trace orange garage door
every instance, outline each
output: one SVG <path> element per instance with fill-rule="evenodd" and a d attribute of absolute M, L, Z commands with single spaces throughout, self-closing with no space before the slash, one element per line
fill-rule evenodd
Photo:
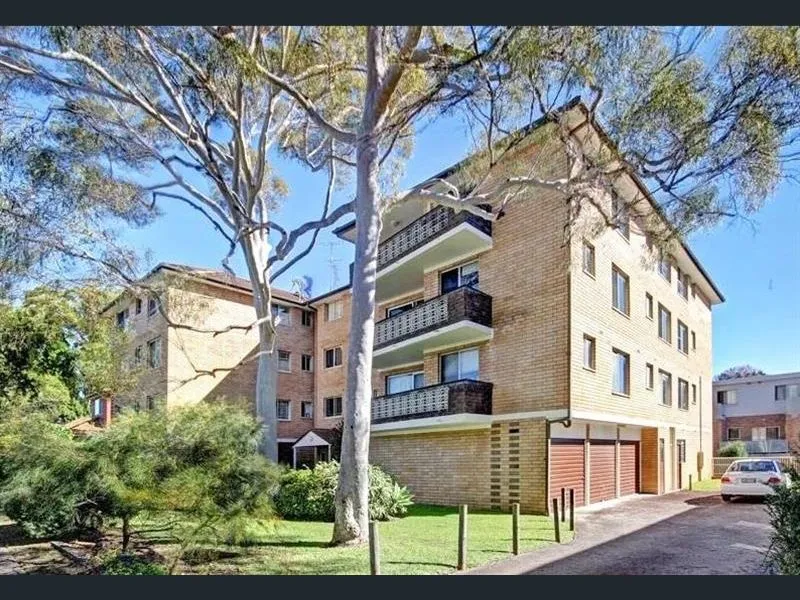
<path fill-rule="evenodd" d="M 590 440 L 590 503 L 595 503 L 615 498 L 615 442 L 608 440 Z"/>
<path fill-rule="evenodd" d="M 551 498 L 558 498 L 560 503 L 560 496 L 562 487 L 567 489 L 567 503 L 568 501 L 568 490 L 572 487 L 575 491 L 575 506 L 584 506 L 585 464 L 584 444 L 583 440 L 563 439 L 551 439 L 550 482 L 550 492 Z"/>
<path fill-rule="evenodd" d="M 620 492 L 622 496 L 633 494 L 639 492 L 639 443 L 636 441 L 622 441 L 620 448 Z"/>

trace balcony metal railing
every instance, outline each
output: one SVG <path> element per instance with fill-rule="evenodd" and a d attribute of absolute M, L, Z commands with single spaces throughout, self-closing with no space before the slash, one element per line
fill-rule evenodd
<path fill-rule="evenodd" d="M 492 228 L 491 222 L 466 211 L 457 212 L 450 207 L 437 206 L 380 244 L 378 250 L 378 271 L 425 244 L 447 230 L 451 229 L 462 223 L 468 223 L 485 234 L 491 236 Z"/>
<path fill-rule="evenodd" d="M 767 439 L 765 440 L 723 440 L 722 446 L 739 441 L 744 444 L 749 455 L 758 454 L 781 454 L 789 452 L 788 441 L 785 439 Z"/>
<path fill-rule="evenodd" d="M 438 296 L 404 312 L 376 323 L 375 332 L 374 348 L 378 349 L 387 345 L 399 342 L 456 322 L 467 320 L 490 327 L 492 322 L 492 297 L 469 286 L 464 286 L 445 294 Z"/>
<path fill-rule="evenodd" d="M 491 414 L 492 383 L 473 380 L 460 380 L 453 382 L 439 384 L 384 396 L 375 397 L 372 402 L 372 423 L 378 423 L 453 414 Z"/>

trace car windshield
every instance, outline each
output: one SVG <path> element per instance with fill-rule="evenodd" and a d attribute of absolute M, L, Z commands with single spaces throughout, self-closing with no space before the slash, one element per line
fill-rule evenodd
<path fill-rule="evenodd" d="M 747 461 L 745 462 L 739 462 L 732 464 L 729 470 L 732 472 L 775 472 L 776 470 L 775 463 L 771 461 Z"/>

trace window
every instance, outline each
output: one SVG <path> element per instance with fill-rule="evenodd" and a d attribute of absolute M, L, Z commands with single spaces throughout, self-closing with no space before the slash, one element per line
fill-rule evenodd
<path fill-rule="evenodd" d="M 677 458 L 679 463 L 686 463 L 686 441 L 681 439 L 676 440 L 677 450 L 678 457 Z"/>
<path fill-rule="evenodd" d="M 291 317 L 290 308 L 284 305 L 272 304 L 272 314 L 273 318 L 278 325 L 291 325 Z"/>
<path fill-rule="evenodd" d="M 154 298 L 149 298 L 148 301 L 148 317 L 153 316 L 156 314 L 157 310 L 157 300 Z"/>
<path fill-rule="evenodd" d="M 441 293 L 444 294 L 463 286 L 469 286 L 478 289 L 479 281 L 478 261 L 475 261 L 456 268 L 442 272 L 440 276 Z"/>
<path fill-rule="evenodd" d="M 786 385 L 776 385 L 774 388 L 774 399 L 777 401 L 786 401 Z"/>
<path fill-rule="evenodd" d="M 628 354 L 613 348 L 613 368 L 612 391 L 614 394 L 629 395 L 629 373 L 630 359 Z"/>
<path fill-rule="evenodd" d="M 596 362 L 596 349 L 595 338 L 585 335 L 583 336 L 583 364 L 584 368 L 594 371 Z"/>
<path fill-rule="evenodd" d="M 313 401 L 301 401 L 301 418 L 308 419 L 313 418 Z"/>
<path fill-rule="evenodd" d="M 301 370 L 304 371 L 309 372 L 313 371 L 313 356 L 306 354 L 301 354 Z"/>
<path fill-rule="evenodd" d="M 689 343 L 688 334 L 689 331 L 688 328 L 682 321 L 678 320 L 677 323 L 677 346 L 679 351 L 685 354 L 688 354 L 688 347 Z"/>
<path fill-rule="evenodd" d="M 654 368 L 652 364 L 648 363 L 646 364 L 645 383 L 646 389 L 652 390 L 654 386 Z"/>
<path fill-rule="evenodd" d="M 800 399 L 800 384 L 792 384 L 787 386 L 787 390 L 786 395 L 787 395 L 787 399 L 791 400 L 795 400 Z"/>
<path fill-rule="evenodd" d="M 312 312 L 303 310 L 301 313 L 301 324 L 306 327 L 313 327 L 313 316 Z"/>
<path fill-rule="evenodd" d="M 689 280 L 688 275 L 676 267 L 677 290 L 679 295 L 684 299 L 688 299 Z"/>
<path fill-rule="evenodd" d="M 147 408 L 150 412 L 151 411 L 155 409 L 155 398 L 152 396 L 146 396 L 146 402 Z"/>
<path fill-rule="evenodd" d="M 671 264 L 669 258 L 662 255 L 658 264 L 658 272 L 666 281 L 671 282 Z"/>
<path fill-rule="evenodd" d="M 343 315 L 343 300 L 339 300 L 334 302 L 328 303 L 326 305 L 326 321 L 332 321 L 340 319 Z"/>
<path fill-rule="evenodd" d="M 781 439 L 780 434 L 780 426 L 772 426 L 770 427 L 756 427 L 751 429 L 751 439 L 755 441 L 771 440 L 776 439 Z"/>
<path fill-rule="evenodd" d="M 583 271 L 593 277 L 595 276 L 595 250 L 594 246 L 585 241 L 583 242 L 582 261 Z"/>
<path fill-rule="evenodd" d="M 766 439 L 770 440 L 777 439 L 781 439 L 780 432 L 780 426 L 774 426 L 772 427 L 766 427 Z"/>
<path fill-rule="evenodd" d="M 630 218 L 628 208 L 622 198 L 621 198 L 615 193 L 612 199 L 612 207 L 613 219 L 617 227 L 617 230 L 624 238 L 629 239 L 630 235 Z"/>
<path fill-rule="evenodd" d="M 694 406 L 697 402 L 697 386 L 694 384 L 692 384 L 692 403 Z"/>
<path fill-rule="evenodd" d="M 161 364 L 161 338 L 159 337 L 147 342 L 148 362 L 148 366 L 152 368 L 158 368 Z"/>
<path fill-rule="evenodd" d="M 424 387 L 424 376 L 423 372 L 413 372 L 411 373 L 406 373 L 386 376 L 385 381 L 386 395 L 403 392 L 419 388 Z"/>
<path fill-rule="evenodd" d="M 614 308 L 626 315 L 629 315 L 629 277 L 614 265 L 612 267 L 612 303 Z"/>
<path fill-rule="evenodd" d="M 140 345 L 135 348 L 134 353 L 134 366 L 141 366 L 143 358 L 143 347 Z"/>
<path fill-rule="evenodd" d="M 441 382 L 448 382 L 466 379 L 477 380 L 479 375 L 479 350 L 474 348 L 440 356 L 441 358 Z"/>
<path fill-rule="evenodd" d="M 741 439 L 740 434 L 740 429 L 738 428 L 728 428 L 727 433 L 727 440 L 730 441 L 736 441 Z"/>
<path fill-rule="evenodd" d="M 671 406 L 672 402 L 672 378 L 671 374 L 663 370 L 659 370 L 661 389 L 661 403 L 666 406 Z"/>
<path fill-rule="evenodd" d="M 386 318 L 390 318 L 403 313 L 425 302 L 421 299 L 391 307 L 386 310 Z"/>
<path fill-rule="evenodd" d="M 276 405 L 277 419 L 280 421 L 286 421 L 291 420 L 291 402 L 288 400 L 277 400 Z"/>
<path fill-rule="evenodd" d="M 736 394 L 735 390 L 729 390 L 725 391 L 717 391 L 717 403 L 722 404 L 729 404 L 729 405 L 737 403 Z"/>
<path fill-rule="evenodd" d="M 325 416 L 328 417 L 340 416 L 342 413 L 342 397 L 330 397 L 324 399 L 325 411 Z"/>
<path fill-rule="evenodd" d="M 691 347 L 692 351 L 696 351 L 696 336 L 694 331 L 691 331 Z"/>
<path fill-rule="evenodd" d="M 648 319 L 653 320 L 654 303 L 652 295 L 646 292 L 645 297 L 645 313 Z"/>
<path fill-rule="evenodd" d="M 116 320 L 117 327 L 120 329 L 124 329 L 127 327 L 129 318 L 129 309 L 127 308 L 117 313 Z"/>
<path fill-rule="evenodd" d="M 287 351 L 282 350 L 278 350 L 278 370 L 282 372 L 291 372 L 291 353 Z"/>
<path fill-rule="evenodd" d="M 135 302 L 135 311 L 136 315 L 141 314 L 142 310 L 143 303 L 141 298 L 137 298 Z"/>
<path fill-rule="evenodd" d="M 659 303 L 658 308 L 659 317 L 658 334 L 660 338 L 668 343 L 671 343 L 671 312 Z"/>
<path fill-rule="evenodd" d="M 689 386 L 688 382 L 682 379 L 678 379 L 678 408 L 682 410 L 688 410 L 689 406 Z"/>
<path fill-rule="evenodd" d="M 342 365 L 342 347 L 335 347 L 335 348 L 327 349 L 325 352 L 325 368 L 330 368 Z"/>

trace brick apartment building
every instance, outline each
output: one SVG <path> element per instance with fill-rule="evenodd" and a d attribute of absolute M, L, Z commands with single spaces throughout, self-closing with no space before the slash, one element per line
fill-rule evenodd
<path fill-rule="evenodd" d="M 519 501 L 524 512 L 544 513 L 562 487 L 574 488 L 578 504 L 594 503 L 635 492 L 662 493 L 686 487 L 689 477 L 710 477 L 712 446 L 711 308 L 724 298 L 687 246 L 679 244 L 671 256 L 657 256 L 642 231 L 644 219 L 663 218 L 639 181 L 630 177 L 617 185 L 618 195 L 644 194 L 647 200 L 619 217 L 618 227 L 589 235 L 598 213 L 584 209 L 581 219 L 568 226 L 566 201 L 558 193 L 537 191 L 509 206 L 503 217 L 492 224 L 470 213 L 419 203 L 401 203 L 386 215 L 379 249 L 370 459 L 398 477 L 421 502 L 505 509 Z M 279 433 L 285 444 L 299 436 L 298 445 L 325 446 L 325 437 L 303 431 L 325 432 L 341 421 L 351 297 L 349 285 L 303 303 L 281 293 L 276 298 L 298 317 L 310 308 L 314 327 L 298 329 L 294 319 L 279 343 L 293 354 L 311 352 L 314 374 L 294 371 L 279 381 L 279 398 L 288 398 L 294 407 Z M 197 291 L 214 309 L 207 319 L 253 319 L 245 287 L 213 280 L 197 284 Z M 244 370 L 221 378 L 199 378 L 182 391 L 165 391 L 168 404 L 195 400 L 220 391 L 252 397 L 255 375 Z M 168 378 L 187 368 L 171 347 L 180 340 L 185 348 L 188 334 L 162 330 L 169 343 L 164 357 Z M 245 335 L 238 343 L 233 338 L 204 364 L 244 356 L 256 343 Z M 605 140 L 579 104 L 569 111 L 576 130 L 588 127 L 593 141 Z M 535 144 L 521 146 L 514 161 L 541 159 Z M 313 399 L 312 420 L 298 422 L 299 404 Z M 353 240 L 355 222 L 335 230 L 342 239 Z M 458 180 L 459 164 L 431 179 Z M 564 166 L 556 157 L 551 164 L 554 174 Z"/>
<path fill-rule="evenodd" d="M 718 449 L 730 441 L 744 441 L 749 454 L 779 454 L 800 451 L 800 372 L 773 375 L 757 375 L 729 380 L 714 382 L 713 387 L 714 399 L 714 450 Z"/>

